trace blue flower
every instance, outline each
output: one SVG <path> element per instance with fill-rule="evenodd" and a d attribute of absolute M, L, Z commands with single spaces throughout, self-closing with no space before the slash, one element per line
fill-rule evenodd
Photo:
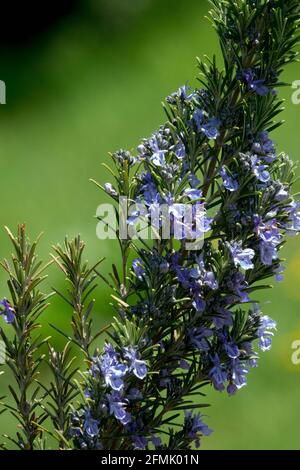
<path fill-rule="evenodd" d="M 201 256 L 196 256 L 196 260 L 198 265 L 197 268 L 191 269 L 190 274 L 191 277 L 196 279 L 200 281 L 200 284 L 205 285 L 209 287 L 213 290 L 214 290 L 218 289 L 219 285 L 217 280 L 213 272 L 206 269 L 202 254 Z"/>
<path fill-rule="evenodd" d="M 252 343 L 249 341 L 242 343 L 241 348 L 243 350 L 247 353 L 247 355 L 251 356 L 250 358 L 245 361 L 246 365 L 252 368 L 256 368 L 258 365 L 258 364 L 257 360 L 258 356 L 257 352 L 254 352 Z"/>
<path fill-rule="evenodd" d="M 260 321 L 260 325 L 258 329 L 257 334 L 259 338 L 259 348 L 263 351 L 269 350 L 271 348 L 272 342 L 272 338 L 275 334 L 271 331 L 275 329 L 276 329 L 276 322 L 269 317 L 269 316 L 266 315 L 261 317 Z"/>
<path fill-rule="evenodd" d="M 240 354 L 240 352 L 238 347 L 229 337 L 228 339 L 228 334 L 224 333 L 219 333 L 219 338 L 222 342 L 223 343 L 223 347 L 225 351 L 229 358 L 234 359 L 238 358 Z"/>
<path fill-rule="evenodd" d="M 193 296 L 193 300 L 192 304 L 196 311 L 200 313 L 203 313 L 206 307 L 206 303 L 201 294 L 201 293 L 196 291 Z"/>
<path fill-rule="evenodd" d="M 205 134 L 208 139 L 212 139 L 214 140 L 220 135 L 219 128 L 221 123 L 219 122 L 221 121 L 216 118 L 210 118 L 206 124 L 202 124 L 200 130 Z"/>
<path fill-rule="evenodd" d="M 287 189 L 280 183 L 279 182 L 279 187 L 275 195 L 275 200 L 280 202 L 288 198 L 289 197 L 289 193 Z"/>
<path fill-rule="evenodd" d="M 265 165 L 258 165 L 253 168 L 253 171 L 256 177 L 260 182 L 265 183 L 269 181 L 270 179 L 270 173 L 266 170 L 267 166 Z"/>
<path fill-rule="evenodd" d="M 127 373 L 128 369 L 126 365 L 119 362 L 117 356 L 116 352 L 111 345 L 106 345 L 105 348 L 106 353 L 99 357 L 93 357 L 92 362 L 91 370 L 91 374 L 95 377 L 100 373 L 104 378 L 106 385 L 111 387 L 113 390 L 120 391 L 124 386 L 124 377 Z"/>
<path fill-rule="evenodd" d="M 251 164 L 252 170 L 257 179 L 261 182 L 264 183 L 268 182 L 270 179 L 270 173 L 266 170 L 267 166 L 262 164 L 261 163 L 257 156 L 258 155 L 255 155 L 251 156 Z"/>
<path fill-rule="evenodd" d="M 219 284 L 213 272 L 211 271 L 204 271 L 206 272 L 202 273 L 202 277 L 201 281 L 202 281 L 204 285 L 206 285 L 212 289 L 213 290 L 219 289 L 218 288 Z"/>
<path fill-rule="evenodd" d="M 6 323 L 10 324 L 14 322 L 15 316 L 15 312 L 13 308 L 10 304 L 7 299 L 3 299 L 0 303 L 0 315 L 4 315 L 4 319 Z M 2 306 L 4 309 L 3 311 L 1 308 Z"/>
<path fill-rule="evenodd" d="M 190 270 L 179 265 L 175 264 L 173 266 L 177 279 L 182 286 L 187 289 L 190 288 Z"/>
<path fill-rule="evenodd" d="M 191 344 L 197 348 L 201 351 L 203 351 L 208 352 L 210 348 L 210 344 L 207 339 L 207 338 L 212 336 L 213 335 L 213 331 L 211 329 L 203 327 L 195 327 L 190 329 L 189 328 L 188 334 Z"/>
<path fill-rule="evenodd" d="M 137 351 L 136 349 L 132 347 L 127 347 L 129 348 L 124 348 L 125 353 L 125 357 L 130 360 L 129 370 L 132 371 L 135 376 L 141 380 L 145 378 L 147 374 L 147 365 L 145 361 L 138 359 L 137 355 Z"/>
<path fill-rule="evenodd" d="M 269 89 L 268 88 L 265 84 L 265 80 L 261 79 L 255 79 L 255 74 L 252 69 L 247 69 L 242 72 L 242 79 L 247 86 L 248 86 L 249 90 L 253 91 L 259 95 L 261 96 L 265 96 L 269 93 Z"/>
<path fill-rule="evenodd" d="M 189 438 L 194 440 L 197 448 L 200 446 L 200 439 L 199 439 L 201 435 L 209 436 L 213 431 L 208 426 L 206 423 L 204 423 L 202 419 L 203 415 L 199 414 L 194 414 L 190 411 L 186 411 L 185 414 L 185 427 L 187 434 Z"/>
<path fill-rule="evenodd" d="M 139 220 L 148 215 L 148 211 L 146 207 L 142 204 L 140 200 L 137 200 L 135 205 L 129 207 L 129 214 L 127 220 L 128 225 L 134 226 Z"/>
<path fill-rule="evenodd" d="M 162 447 L 162 443 L 161 439 L 157 436 L 153 435 L 151 439 L 152 442 L 155 447 L 155 449 L 158 449 Z"/>
<path fill-rule="evenodd" d="M 238 390 L 235 384 L 231 382 L 230 382 L 227 387 L 227 393 L 230 395 L 234 395 L 237 391 Z"/>
<path fill-rule="evenodd" d="M 150 160 L 151 160 L 154 165 L 159 167 L 163 167 L 166 165 L 165 154 L 166 152 L 162 150 L 157 150 L 152 156 Z"/>
<path fill-rule="evenodd" d="M 224 386 L 224 385 L 227 380 L 228 374 L 223 364 L 221 364 L 218 354 L 215 354 L 212 358 L 213 367 L 210 370 L 208 375 L 212 382 L 215 389 L 219 391 L 223 391 L 225 387 Z"/>
<path fill-rule="evenodd" d="M 261 240 L 262 240 L 266 243 L 270 243 L 274 245 L 278 245 L 281 241 L 281 236 L 278 224 L 275 218 L 270 220 L 264 223 L 260 223 L 257 229 L 257 232 Z"/>
<path fill-rule="evenodd" d="M 189 370 L 190 369 L 190 365 L 186 360 L 182 359 L 181 358 L 179 365 L 179 367 L 185 370 Z"/>
<path fill-rule="evenodd" d="M 205 233 L 211 230 L 211 225 L 214 219 L 207 216 L 206 208 L 204 204 L 198 201 L 192 205 L 192 220 L 195 226 L 196 227 L 187 227 L 186 237 L 190 240 L 202 238 Z"/>
<path fill-rule="evenodd" d="M 232 359 L 231 362 L 229 376 L 229 384 L 227 388 L 227 392 L 231 395 L 235 393 L 238 390 L 246 385 L 247 383 L 246 375 L 250 372 L 246 365 L 244 360 L 243 362 L 238 359 Z"/>
<path fill-rule="evenodd" d="M 190 174 L 189 176 L 189 180 L 190 184 L 193 189 L 198 187 L 200 185 L 200 181 L 196 176 L 195 174 Z"/>
<path fill-rule="evenodd" d="M 237 296 L 241 303 L 242 302 L 248 302 L 249 300 L 249 296 L 246 290 L 248 287 L 248 285 L 245 279 L 245 277 L 243 273 L 239 271 L 234 271 L 232 274 L 231 272 L 229 276 L 226 280 L 226 284 L 229 290 L 233 292 L 234 296 Z"/>
<path fill-rule="evenodd" d="M 272 265 L 273 261 L 277 259 L 278 257 L 277 247 L 273 244 L 262 241 L 260 244 L 260 257 L 261 261 L 264 265 L 268 266 Z"/>
<path fill-rule="evenodd" d="M 175 154 L 178 159 L 182 159 L 185 158 L 186 154 L 186 151 L 185 146 L 181 139 L 179 139 L 179 141 L 175 147 L 174 150 Z"/>
<path fill-rule="evenodd" d="M 282 238 L 279 229 L 276 219 L 272 219 L 264 223 L 259 223 L 259 220 L 256 224 L 256 231 L 260 241 L 259 248 L 260 246 L 260 254 L 261 262 L 265 265 L 272 265 L 272 262 L 278 258 L 277 247 L 280 243 Z"/>
<path fill-rule="evenodd" d="M 152 152 L 152 156 L 150 157 L 150 161 L 156 166 L 160 167 L 164 167 L 166 163 L 165 156 L 167 152 L 166 148 L 165 150 L 160 148 L 160 143 L 161 135 L 162 134 L 158 133 L 154 135 L 153 135 L 151 139 L 149 141 L 149 145 Z"/>
<path fill-rule="evenodd" d="M 222 177 L 223 183 L 224 186 L 227 190 L 232 192 L 237 190 L 239 185 L 237 180 L 234 179 L 230 176 L 228 174 L 224 166 L 220 168 L 220 176 Z"/>
<path fill-rule="evenodd" d="M 269 92 L 269 90 L 267 86 L 265 84 L 265 80 L 259 79 L 261 80 L 254 80 L 250 85 L 249 83 L 249 88 L 253 91 L 255 91 L 258 95 L 262 96 L 266 96 Z"/>
<path fill-rule="evenodd" d="M 124 425 L 128 424 L 131 420 L 131 415 L 125 410 L 126 403 L 122 397 L 121 396 L 119 392 L 115 391 L 113 391 L 113 392 L 107 395 L 107 399 L 109 407 L 109 411 L 111 415 L 112 415 L 119 421 Z"/>
<path fill-rule="evenodd" d="M 163 260 L 159 265 L 159 271 L 162 273 L 167 274 L 165 273 L 169 272 L 170 265 L 169 264 L 166 260 Z"/>
<path fill-rule="evenodd" d="M 132 265 L 133 270 L 135 274 L 139 280 L 143 280 L 143 279 L 145 275 L 145 271 L 143 267 L 141 259 L 137 258 L 133 260 Z"/>
<path fill-rule="evenodd" d="M 300 203 L 298 200 L 297 202 L 293 201 L 288 207 L 287 209 L 288 213 L 288 222 L 285 226 L 285 227 L 289 232 L 290 234 L 294 234 L 300 231 Z"/>
<path fill-rule="evenodd" d="M 193 188 L 189 188 L 184 191 L 184 194 L 192 200 L 192 201 L 200 199 L 202 196 L 202 191 L 198 189 Z"/>
<path fill-rule="evenodd" d="M 210 313 L 212 320 L 214 323 L 217 329 L 221 329 L 224 326 L 231 326 L 232 324 L 232 313 L 229 309 L 225 308 L 222 304 L 222 302 L 218 302 L 218 300 L 217 299 L 213 299 L 212 312 Z M 226 297 L 223 299 L 226 300 Z M 228 301 L 225 303 L 228 304 Z"/>
<path fill-rule="evenodd" d="M 147 172 L 142 174 L 141 181 L 142 185 L 140 190 L 144 198 L 145 203 L 146 205 L 150 205 L 154 203 L 160 203 L 161 199 L 154 181 L 152 176 L 151 173 Z"/>
<path fill-rule="evenodd" d="M 92 418 L 91 412 L 90 410 L 86 410 L 85 412 L 83 428 L 84 431 L 88 436 L 93 438 L 94 437 L 98 435 L 99 431 L 99 426 L 100 422 L 97 420 Z"/>
<path fill-rule="evenodd" d="M 252 146 L 252 151 L 256 154 L 262 157 L 267 163 L 271 163 L 275 160 L 276 156 L 276 151 L 274 143 L 269 137 L 269 136 L 268 132 L 264 131 L 257 136 L 257 137 L 255 141 Z"/>
<path fill-rule="evenodd" d="M 132 440 L 134 445 L 134 449 L 137 450 L 145 450 L 148 444 L 148 440 L 146 437 L 140 436 L 132 436 Z"/>
<path fill-rule="evenodd" d="M 145 427 L 143 422 L 141 418 L 139 417 L 134 421 L 132 420 L 126 427 L 127 434 L 128 433 L 131 437 L 132 441 L 134 445 L 134 449 L 139 450 L 143 450 L 147 447 L 148 443 L 148 438 L 144 436 L 145 432 Z"/>
<path fill-rule="evenodd" d="M 108 385 L 114 390 L 118 391 L 122 389 L 124 385 L 123 380 L 123 379 L 127 372 L 127 366 L 123 364 L 117 364 L 107 368 L 103 368 L 103 372 L 105 379 L 106 384 Z"/>
<path fill-rule="evenodd" d="M 233 241 L 229 243 L 227 241 L 227 245 L 233 258 L 235 266 L 240 266 L 244 269 L 246 270 L 251 269 L 254 267 L 252 260 L 254 258 L 255 254 L 254 250 L 249 248 L 243 249 L 241 243 L 235 242 L 237 241 Z"/>
<path fill-rule="evenodd" d="M 201 130 L 201 128 L 203 123 L 204 117 L 204 111 L 198 108 L 194 111 L 192 118 L 195 124 L 198 131 L 199 133 Z"/>
<path fill-rule="evenodd" d="M 218 289 L 218 283 L 213 272 L 206 269 L 202 258 L 200 256 L 195 258 L 197 264 L 195 267 L 189 268 L 182 267 L 175 263 L 173 264 L 173 268 L 176 274 L 178 280 L 182 286 L 186 289 L 188 289 L 193 298 L 192 304 L 197 312 L 203 312 L 206 307 L 206 302 L 203 295 L 202 288 L 206 286 L 213 290 Z"/>
<path fill-rule="evenodd" d="M 180 87 L 177 93 L 180 98 L 185 101 L 190 101 L 195 97 L 196 93 L 192 91 L 191 92 L 191 87 L 187 86 L 189 85 L 185 85 Z"/>

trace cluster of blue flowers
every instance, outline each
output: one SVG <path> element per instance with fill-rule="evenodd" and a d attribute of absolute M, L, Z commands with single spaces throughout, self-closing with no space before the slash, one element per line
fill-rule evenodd
<path fill-rule="evenodd" d="M 209 380 L 217 391 L 227 390 L 230 396 L 245 385 L 250 368 L 257 366 L 257 354 L 253 343 L 257 338 L 259 348 L 263 351 L 270 349 L 276 323 L 266 315 L 262 315 L 256 305 L 246 313 L 238 306 L 250 302 L 250 286 L 256 281 L 255 272 L 268 267 L 268 275 L 275 275 L 277 280 L 281 280 L 283 267 L 279 264 L 279 251 L 285 234 L 299 231 L 299 205 L 290 195 L 289 184 L 281 181 L 281 170 L 291 164 L 286 156 L 277 156 L 274 143 L 264 129 L 247 140 L 238 158 L 221 164 L 214 177 L 223 195 L 222 205 L 210 204 L 200 172 L 196 170 L 188 141 L 193 136 L 194 144 L 209 152 L 212 144 L 220 139 L 224 122 L 214 116 L 210 116 L 205 108 L 206 95 L 202 89 L 193 91 L 184 86 L 167 98 L 171 111 L 182 119 L 185 125 L 165 125 L 149 139 L 144 139 L 138 150 L 136 161 L 141 167 L 134 177 L 137 182 L 134 194 L 138 202 L 145 202 L 147 211 L 137 211 L 129 217 L 128 224 L 134 223 L 141 217 L 148 217 L 153 205 L 167 203 L 169 208 L 168 217 L 173 222 L 182 219 L 181 202 L 187 200 L 192 205 L 201 204 L 205 209 L 205 221 L 202 232 L 194 234 L 196 238 L 206 234 L 202 249 L 186 253 L 183 243 L 177 250 L 160 240 L 153 251 L 141 250 L 140 256 L 132 261 L 132 283 L 141 300 L 130 308 L 126 315 L 139 317 L 149 328 L 147 342 L 159 330 L 163 321 L 171 324 L 174 311 L 169 305 L 181 305 L 183 322 L 177 324 L 179 338 L 177 342 L 178 356 L 174 356 L 174 340 L 169 337 L 157 338 L 160 346 L 155 356 L 150 356 L 150 363 L 161 356 L 169 359 L 159 371 L 159 379 L 156 384 L 160 391 L 166 390 L 168 395 L 178 394 L 191 370 L 196 350 L 200 361 L 199 365 L 203 379 Z M 198 415 L 186 414 L 191 429 L 188 434 L 199 445 L 199 436 L 195 430 L 200 430 L 204 436 L 210 433 Z M 248 71 L 243 76 L 250 91 L 261 96 L 266 94 L 267 88 Z M 180 239 L 184 243 L 189 230 L 183 230 Z M 161 229 L 165 222 L 162 218 L 155 228 Z M 177 376 L 179 370 L 184 371 L 182 377 Z M 260 192 L 262 200 L 258 201 L 256 196 Z M 253 197 L 242 195 L 253 192 Z M 120 407 L 124 407 L 124 403 L 119 399 Z M 126 415 L 120 415 L 127 422 Z M 147 433 L 144 427 L 143 439 Z M 183 297 L 185 304 L 179 303 Z"/>
<path fill-rule="evenodd" d="M 129 225 L 135 225 L 141 220 L 151 220 L 152 227 L 159 230 L 170 222 L 170 235 L 178 239 L 191 238 L 199 238 L 210 229 L 211 219 L 207 216 L 199 179 L 189 169 L 186 145 L 184 135 L 177 135 L 167 126 L 163 126 L 148 139 L 144 139 L 138 149 L 138 155 L 135 159 L 136 162 L 144 165 L 144 170 L 135 176 L 138 183 L 132 198 L 136 203 L 131 209 L 127 220 Z M 201 128 L 201 133 L 215 139 L 218 134 L 216 120 L 208 120 Z M 184 224 L 184 218 L 187 205 L 191 208 L 191 219 L 195 221 L 195 227 L 190 227 Z M 179 97 L 187 96 L 189 102 L 194 95 L 186 96 L 187 87 L 182 87 L 175 95 Z M 199 127 L 199 117 L 190 124 L 194 127 Z M 113 190 L 106 185 L 106 190 L 111 196 Z M 171 188 L 176 180 L 177 189 Z M 160 213 L 162 207 L 166 208 L 166 212 Z M 185 188 L 180 190 L 181 185 Z M 158 178 L 161 183 L 158 185 Z M 186 184 L 188 179 L 188 188 Z"/>
<path fill-rule="evenodd" d="M 184 325 L 178 326 L 177 354 L 182 358 L 178 360 L 171 359 L 174 346 L 172 338 L 162 338 L 158 356 L 170 357 L 170 361 L 159 372 L 159 387 L 171 394 L 178 393 L 179 388 L 184 386 L 184 377 L 178 378 L 178 370 L 186 371 L 186 376 L 191 373 L 196 350 L 200 359 L 199 365 L 204 379 L 210 380 L 215 389 L 221 391 L 226 390 L 231 395 L 246 385 L 249 369 L 257 366 L 258 356 L 253 342 L 258 338 L 258 347 L 263 351 L 270 349 L 276 322 L 261 313 L 256 305 L 246 313 L 238 306 L 250 302 L 251 287 L 259 278 L 258 271 L 281 280 L 283 268 L 280 263 L 279 254 L 285 234 L 299 232 L 300 220 L 299 204 L 290 194 L 290 181 L 283 173 L 293 166 L 286 155 L 277 156 L 274 142 L 270 138 L 269 133 L 263 129 L 254 135 L 250 133 L 236 157 L 232 159 L 232 148 L 224 145 L 222 160 L 214 175 L 214 182 L 222 193 L 221 204 L 207 197 L 207 174 L 195 164 L 193 152 L 199 147 L 209 162 L 210 149 L 223 144 L 225 123 L 223 116 L 211 115 L 209 109 L 209 90 L 191 90 L 188 86 L 184 86 L 167 98 L 170 109 L 168 116 L 173 117 L 171 124 L 166 124 L 149 139 L 145 139 L 139 147 L 137 159 L 143 169 L 134 176 L 138 182 L 136 192 L 137 199 L 145 201 L 148 210 L 156 203 L 166 203 L 170 206 L 169 215 L 171 220 L 182 217 L 182 212 L 177 208 L 186 196 L 192 205 L 201 202 L 205 210 L 206 219 L 202 235 L 206 233 L 203 248 L 193 253 L 186 253 L 182 244 L 178 250 L 158 244 L 156 252 L 141 250 L 141 257 L 133 259 L 132 268 L 136 292 L 147 293 L 151 289 L 159 289 L 161 295 L 142 300 L 131 309 L 134 315 L 140 315 L 147 324 L 158 328 L 163 318 L 171 321 L 172 309 L 169 317 L 163 306 L 166 299 L 173 303 L 185 299 L 183 310 Z M 259 71 L 247 69 L 235 77 L 246 85 L 245 93 L 262 98 L 270 93 L 275 98 L 276 94 L 265 79 L 256 78 Z M 192 429 L 189 434 L 199 444 L 193 429 L 201 431 L 204 436 L 210 434 L 199 416 L 187 413 L 186 418 Z M 187 231 L 183 231 L 182 242 L 187 236 Z M 140 214 L 136 213 L 134 223 Z"/>
<path fill-rule="evenodd" d="M 131 285 L 140 300 L 119 311 L 121 318 L 133 321 L 137 328 L 143 328 L 142 342 L 121 343 L 116 347 L 109 343 L 105 345 L 103 354 L 93 355 L 85 391 L 88 406 L 73 412 L 71 435 L 80 448 L 105 448 L 115 440 L 111 436 L 117 428 L 128 448 L 143 449 L 151 445 L 158 449 L 164 446 L 157 434 L 157 404 L 149 404 L 149 398 L 156 389 L 160 396 L 165 393 L 169 400 L 183 400 L 182 393 L 186 386 L 186 379 L 201 375 L 203 381 L 210 381 L 215 389 L 233 394 L 245 385 L 250 368 L 257 366 L 257 355 L 253 343 L 257 338 L 259 348 L 264 351 L 270 349 L 276 323 L 266 315 L 261 315 L 256 306 L 245 313 L 239 306 L 250 302 L 250 286 L 255 280 L 256 268 L 266 267 L 280 280 L 282 269 L 278 259 L 280 247 L 285 233 L 297 233 L 300 228 L 299 204 L 289 194 L 289 184 L 280 181 L 280 169 L 290 164 L 286 156 L 277 157 L 275 147 L 267 132 L 263 131 L 249 141 L 237 159 L 221 164 L 214 177 L 224 198 L 215 208 L 205 189 L 205 176 L 194 162 L 188 142 L 192 135 L 196 146 L 209 154 L 211 146 L 219 140 L 224 123 L 204 110 L 204 90 L 190 91 L 188 87 L 182 87 L 167 99 L 170 106 L 185 122 L 185 129 L 179 132 L 174 125 L 167 124 L 140 145 L 136 158 L 123 151 L 117 152 L 113 157 L 123 172 L 125 165 L 140 168 L 134 175 L 134 189 L 130 198 L 135 200 L 138 208 L 129 214 L 127 223 L 132 226 L 143 217 L 147 219 L 156 204 L 167 204 L 167 216 L 172 226 L 171 241 L 175 236 L 175 224 L 182 221 L 184 205 L 188 203 L 194 210 L 201 206 L 204 217 L 200 232 L 184 225 L 179 238 L 181 245 L 176 249 L 166 240 L 158 239 L 153 250 L 138 250 L 139 256 L 132 260 Z M 209 435 L 211 431 L 202 421 L 202 417 L 188 412 L 185 416 L 184 439 L 199 445 L 201 435 Z M 189 238 L 199 238 L 205 235 L 203 247 L 195 251 L 186 252 L 183 242 Z M 14 310 L 4 299 L 1 303 L 5 319 L 9 323 L 14 320 Z M 257 204 L 255 197 L 242 198 L 241 194 L 261 191 L 265 204 Z M 121 191 L 108 182 L 103 188 L 113 198 L 117 198 Z M 162 216 L 155 225 L 158 230 L 162 229 L 166 221 Z M 149 366 L 153 375 L 150 384 L 146 386 Z M 198 359 L 198 371 L 193 371 L 196 352 Z M 176 331 L 176 342 L 170 331 Z M 138 203 L 143 203 L 146 209 L 141 209 Z"/>
<path fill-rule="evenodd" d="M 89 371 L 89 379 L 85 390 L 85 394 L 88 399 L 94 399 L 98 400 L 100 397 L 95 396 L 96 390 L 102 389 L 101 395 L 101 403 L 99 409 L 86 408 L 78 414 L 78 412 L 74 413 L 73 418 L 73 426 L 71 430 L 71 435 L 75 437 L 80 444 L 81 448 L 103 448 L 100 434 L 101 420 L 106 421 L 111 416 L 126 429 L 136 425 L 132 416 L 127 410 L 131 402 L 137 401 L 141 399 L 141 395 L 139 389 L 130 385 L 133 376 L 140 380 L 144 380 L 148 372 L 146 361 L 140 359 L 137 348 L 132 346 L 124 347 L 119 355 L 115 348 L 108 342 L 104 347 L 104 354 L 93 356 L 91 365 Z"/>

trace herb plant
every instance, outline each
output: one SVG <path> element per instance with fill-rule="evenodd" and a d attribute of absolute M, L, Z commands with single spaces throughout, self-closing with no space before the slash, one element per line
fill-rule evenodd
<path fill-rule="evenodd" d="M 20 449 L 46 448 L 46 435 L 55 436 L 59 449 L 187 449 L 199 446 L 202 438 L 212 432 L 205 422 L 201 409 L 208 406 L 205 400 L 205 388 L 211 386 L 232 395 L 246 385 L 248 370 L 257 366 L 258 356 L 256 345 L 263 351 L 270 349 L 276 322 L 262 313 L 255 296 L 256 291 L 269 288 L 269 279 L 282 280 L 281 250 L 288 234 L 297 234 L 300 229 L 300 208 L 292 189 L 295 178 L 295 166 L 286 154 L 278 154 L 270 134 L 282 123 L 276 119 L 283 108 L 276 89 L 285 84 L 280 81 L 281 72 L 286 65 L 296 60 L 295 46 L 298 40 L 299 0 L 211 0 L 210 19 L 219 39 L 223 59 L 220 66 L 216 58 L 199 61 L 198 88 L 192 89 L 186 85 L 166 98 L 164 106 L 167 121 L 149 138 L 142 140 L 135 155 L 122 149 L 112 154 L 114 183 L 98 184 L 111 197 L 116 208 L 118 223 L 115 232 L 121 251 L 121 269 L 113 268 L 110 278 L 106 279 L 101 272 L 101 265 L 88 266 L 84 261 L 84 243 L 78 238 L 56 247 L 53 258 L 68 280 L 68 293 L 57 293 L 70 305 L 72 333 L 63 352 L 56 352 L 50 344 L 47 362 L 54 378 L 49 385 L 39 383 L 38 372 L 44 357 L 38 353 L 44 342 L 50 342 L 36 334 L 39 316 L 47 305 L 49 296 L 40 291 L 44 269 L 35 259 L 36 244 L 29 244 L 22 225 L 16 238 L 9 232 L 15 251 L 12 262 L 4 261 L 3 266 L 8 274 L 9 299 L 1 301 L 1 314 L 9 327 L 0 330 L 7 352 L 7 363 L 16 381 L 9 389 L 15 403 L 2 405 L 18 420 L 20 429 L 12 440 Z M 115 313 L 112 323 L 99 332 L 94 332 L 92 321 L 94 301 L 90 299 L 98 278 L 104 281 L 112 291 Z M 150 240 L 141 236 L 140 224 L 147 224 L 162 204 L 166 210 L 152 223 Z M 69 358 L 73 353 L 70 344 L 80 350 L 84 359 L 80 375 Z M 193 220 L 192 226 L 185 224 L 182 217 L 184 207 L 189 207 Z M 107 334 L 103 350 L 99 349 L 99 334 Z M 121 198 L 123 202 L 121 211 L 116 207 Z M 128 237 L 123 236 L 124 220 Z M 163 236 L 167 226 L 171 236 Z"/>

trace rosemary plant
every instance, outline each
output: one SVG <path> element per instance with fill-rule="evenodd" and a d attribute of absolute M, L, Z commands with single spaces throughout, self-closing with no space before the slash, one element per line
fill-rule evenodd
<path fill-rule="evenodd" d="M 256 344 L 262 351 L 270 349 L 276 322 L 262 313 L 254 292 L 270 287 L 268 279 L 282 280 L 281 250 L 288 234 L 297 234 L 300 229 L 300 205 L 292 191 L 295 176 L 294 165 L 286 154 L 278 154 L 269 134 L 282 124 L 276 119 L 282 108 L 277 92 L 283 67 L 296 59 L 295 46 L 298 40 L 299 0 L 211 0 L 210 18 L 219 38 L 223 59 L 221 66 L 215 58 L 199 63 L 199 86 L 194 89 L 184 86 L 167 98 L 164 107 L 168 119 L 151 137 L 142 141 L 135 156 L 123 149 L 112 154 L 114 183 L 98 184 L 112 199 L 116 207 L 118 223 L 115 233 L 121 252 L 121 273 L 114 265 L 110 280 L 105 279 L 96 266 L 89 267 L 83 261 L 83 244 L 79 238 L 55 249 L 54 259 L 66 275 L 70 286 L 68 295 L 59 294 L 73 309 L 72 324 L 73 336 L 65 335 L 83 351 L 86 360 L 81 377 L 81 399 L 77 397 L 76 371 L 67 361 L 67 350 L 58 354 L 50 347 L 50 365 L 55 378 L 49 389 L 52 407 L 40 403 L 38 390 L 28 399 L 28 387 L 35 380 L 40 358 L 33 364 L 33 356 L 41 341 L 30 336 L 47 298 L 37 290 L 41 270 L 34 264 L 33 249 L 25 243 L 23 227 L 17 240 L 11 236 L 17 253 L 14 263 L 15 273 L 4 263 L 10 277 L 11 302 L 5 299 L 1 303 L 5 321 L 16 331 L 13 342 L 0 330 L 9 354 L 9 366 L 15 375 L 20 393 L 10 388 L 17 408 L 8 407 L 21 424 L 24 436 L 14 441 L 21 448 L 34 448 L 35 438 L 41 434 L 43 419 L 50 417 L 56 430 L 60 448 L 89 449 L 188 449 L 200 445 L 201 438 L 212 433 L 199 410 L 208 406 L 205 400 L 205 386 L 233 395 L 246 384 L 249 370 L 257 365 L 258 356 Z M 116 315 L 107 333 L 103 352 L 97 348 L 98 333 L 94 334 L 90 317 L 94 303 L 90 298 L 97 276 L 111 287 Z M 141 228 L 151 220 L 150 240 L 145 240 Z M 187 206 L 193 218 L 191 226 L 186 223 L 182 213 Z M 157 206 L 164 206 L 164 213 L 157 213 Z"/>
<path fill-rule="evenodd" d="M 70 448 L 69 440 L 70 418 L 72 405 L 78 394 L 78 390 L 74 383 L 75 375 L 79 369 L 72 366 L 76 358 L 74 356 L 70 359 L 71 352 L 70 343 L 67 343 L 62 352 L 57 352 L 49 344 L 49 358 L 48 365 L 52 373 L 53 379 L 47 387 L 40 382 L 41 387 L 45 390 L 47 399 L 47 404 L 41 404 L 47 416 L 51 418 L 55 432 L 55 436 L 58 441 L 60 449 Z"/>
<path fill-rule="evenodd" d="M 72 341 L 81 349 L 87 359 L 90 359 L 89 349 L 91 344 L 95 339 L 92 333 L 92 320 L 90 316 L 94 306 L 94 300 L 89 300 L 91 294 L 96 287 L 95 280 L 97 278 L 96 267 L 104 260 L 101 260 L 92 267 L 88 267 L 87 263 L 83 261 L 84 242 L 78 237 L 71 241 L 65 240 L 64 248 L 59 246 L 53 247 L 57 256 L 53 256 L 53 258 L 65 275 L 70 287 L 68 291 L 69 298 L 55 289 L 54 290 L 59 296 L 71 306 L 73 310 L 73 314 L 71 323 L 73 332 L 73 337 Z"/>
<path fill-rule="evenodd" d="M 7 364 L 15 378 L 15 385 L 9 385 L 9 389 L 14 401 L 13 405 L 6 404 L 5 406 L 19 422 L 20 428 L 17 434 L 16 438 L 8 437 L 19 448 L 23 450 L 33 450 L 35 442 L 41 435 L 40 425 L 48 417 L 42 411 L 39 405 L 42 397 L 36 382 L 43 357 L 40 352 L 41 345 L 46 341 L 40 334 L 35 334 L 35 330 L 41 328 L 38 322 L 40 314 L 47 308 L 49 296 L 40 291 L 40 285 L 45 278 L 43 274 L 45 267 L 36 259 L 36 243 L 30 244 L 26 238 L 24 225 L 20 225 L 17 237 L 14 237 L 10 231 L 6 229 L 15 251 L 12 257 L 12 263 L 6 260 L 1 264 L 9 276 L 8 285 L 12 301 L 5 299 L 1 302 L 2 310 L 6 323 L 10 324 L 13 331 L 12 337 L 1 328 L 0 335 L 6 346 Z"/>

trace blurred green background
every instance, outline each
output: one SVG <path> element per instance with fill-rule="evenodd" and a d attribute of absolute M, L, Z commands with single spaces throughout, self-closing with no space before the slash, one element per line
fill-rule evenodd
<path fill-rule="evenodd" d="M 53 16 L 25 23 L 17 38 L 10 27 L 0 35 L 0 79 L 5 81 L 7 89 L 7 104 L 0 106 L 0 158 L 1 192 L 0 223 L 14 229 L 18 223 L 25 222 L 32 237 L 44 230 L 40 246 L 41 258 L 48 260 L 52 244 L 63 241 L 65 235 L 72 237 L 79 233 L 87 243 L 86 256 L 92 263 L 104 255 L 107 259 L 102 270 L 108 273 L 112 261 L 118 262 L 118 253 L 114 241 L 99 241 L 96 237 L 96 208 L 106 198 L 87 180 L 91 177 L 104 182 L 109 178 L 99 164 L 108 160 L 108 152 L 120 148 L 134 149 L 142 137 L 147 136 L 165 120 L 160 103 L 169 94 L 188 81 L 192 86 L 197 72 L 195 57 L 218 52 L 218 44 L 213 30 L 204 16 L 208 10 L 208 2 L 201 0 L 84 0 L 65 3 L 67 7 L 63 12 L 62 1 Z M 208 424 L 215 430 L 212 436 L 203 440 L 203 449 L 300 449 L 299 425 L 300 367 L 291 363 L 291 343 L 300 337 L 300 250 L 299 239 L 291 238 L 284 252 L 288 260 L 285 280 L 272 291 L 263 293 L 264 312 L 278 321 L 278 330 L 272 351 L 261 355 L 259 368 L 250 373 L 247 387 L 231 398 L 209 390 Z M 284 150 L 294 159 L 298 159 L 300 106 L 291 103 L 292 87 L 279 91 L 287 101 L 283 117 L 288 122 L 273 135 L 279 151 Z M 51 306 L 43 317 L 43 332 L 52 334 L 49 321 L 68 331 L 71 313 L 59 299 L 54 298 Z M 98 286 L 95 319 L 98 328 L 111 317 L 110 293 L 103 284 Z M 49 291 L 54 284 L 65 290 L 63 275 L 53 266 L 45 286 Z M 7 257 L 12 250 L 2 227 L 0 233 L 0 258 Z M 284 80 L 291 82 L 300 78 L 299 63 L 286 69 Z M 0 416 L 0 432 L 14 431 L 15 423 L 5 414 Z M 5 393 L 10 375 L 0 376 L 0 396 Z M 5 273 L 0 273 L 0 296 L 7 295 Z M 54 345 L 61 346 L 63 341 L 55 335 Z"/>

